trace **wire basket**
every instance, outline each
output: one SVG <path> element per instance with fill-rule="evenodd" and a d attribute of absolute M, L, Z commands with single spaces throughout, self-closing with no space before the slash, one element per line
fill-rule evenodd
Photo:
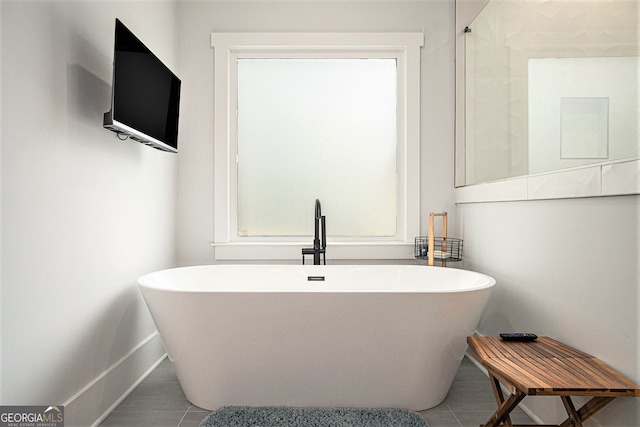
<path fill-rule="evenodd" d="M 456 238 L 434 237 L 434 251 L 433 256 L 435 261 L 456 262 L 462 260 L 463 246 L 463 240 Z M 414 253 L 415 258 L 420 259 L 428 259 L 429 253 L 429 236 L 419 236 L 415 238 Z"/>

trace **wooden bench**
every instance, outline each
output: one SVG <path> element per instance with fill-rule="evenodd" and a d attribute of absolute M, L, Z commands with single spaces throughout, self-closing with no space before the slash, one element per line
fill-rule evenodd
<path fill-rule="evenodd" d="M 512 425 L 509 414 L 526 395 L 560 396 L 569 417 L 558 427 L 583 427 L 583 422 L 619 396 L 640 397 L 640 387 L 603 362 L 594 357 L 547 337 L 540 337 L 535 342 L 520 342 L 504 341 L 497 337 L 468 337 L 467 341 L 470 347 L 471 355 L 487 369 L 498 405 L 498 409 L 482 427 L 492 427 L 502 425 L 510 427 L 525 427 Z M 569 396 L 589 396 L 593 398 L 577 410 Z M 501 383 L 509 392 L 509 396 L 505 398 L 501 387 Z"/>

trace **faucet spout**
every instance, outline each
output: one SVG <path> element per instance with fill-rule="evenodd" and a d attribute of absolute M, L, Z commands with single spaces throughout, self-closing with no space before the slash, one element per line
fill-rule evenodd
<path fill-rule="evenodd" d="M 313 254 L 314 265 L 320 265 L 320 259 L 322 254 L 323 262 L 326 265 L 326 218 L 322 215 L 321 208 L 321 204 L 319 199 L 315 199 L 314 231 L 314 235 L 313 248 L 302 248 L 302 260 L 304 265 L 304 256 Z"/>
<path fill-rule="evenodd" d="M 314 228 L 315 232 L 314 237 L 314 250 L 320 249 L 320 238 L 321 216 L 322 218 L 321 211 L 321 205 L 319 199 L 315 199 L 315 224 Z M 315 265 L 315 258 L 316 254 L 314 251 L 314 263 Z"/>

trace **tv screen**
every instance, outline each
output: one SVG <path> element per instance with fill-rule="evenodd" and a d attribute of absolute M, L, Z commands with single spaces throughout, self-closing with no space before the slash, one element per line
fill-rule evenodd
<path fill-rule="evenodd" d="M 105 113 L 104 127 L 135 140 L 165 151 L 177 152 L 179 105 L 181 82 L 120 20 L 116 19 L 113 80 L 111 111 Z"/>

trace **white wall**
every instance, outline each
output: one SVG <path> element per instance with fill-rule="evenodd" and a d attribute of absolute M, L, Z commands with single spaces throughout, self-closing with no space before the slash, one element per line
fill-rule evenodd
<path fill-rule="evenodd" d="M 1 250 L 2 404 L 37 405 L 64 404 L 67 425 L 89 425 L 97 419 L 165 353 L 136 285 L 136 278 L 143 273 L 175 265 L 175 218 L 177 157 L 130 141 L 122 142 L 102 127 L 102 115 L 110 106 L 114 21 L 117 16 L 171 67 L 177 70 L 175 2 L 51 2 L 1 1 L 2 58 L 1 73 L 2 100 L 1 119 L 2 246 Z"/>
<path fill-rule="evenodd" d="M 213 240 L 214 209 L 213 116 L 213 51 L 210 45 L 210 32 L 394 32 L 425 31 L 425 45 L 422 51 L 422 69 L 421 96 L 422 101 L 421 190 L 421 208 L 422 230 L 427 231 L 428 211 L 449 211 L 451 217 L 450 224 L 454 224 L 453 182 L 454 42 L 453 36 L 454 4 L 451 0 L 435 0 L 420 2 L 379 1 L 331 2 L 294 1 L 218 2 L 182 1 L 178 4 L 180 32 L 179 37 L 179 62 L 183 65 L 182 122 L 182 146 L 179 158 L 179 175 L 178 252 L 180 265 L 213 263 L 213 250 L 210 244 Z"/>
<path fill-rule="evenodd" d="M 543 336 L 550 336 L 600 358 L 636 382 L 640 384 L 640 328 L 639 324 L 640 288 L 638 259 L 640 196 L 611 197 L 495 203 L 458 204 L 458 219 L 465 246 L 465 268 L 480 271 L 494 277 L 498 281 L 479 326 L 479 333 L 493 336 L 504 331 L 528 331 Z M 633 427 L 640 425 L 640 402 L 636 399 L 618 398 L 594 418 L 600 426 Z M 557 422 L 564 411 L 559 399 L 529 397 L 522 402 L 546 423 Z"/>

